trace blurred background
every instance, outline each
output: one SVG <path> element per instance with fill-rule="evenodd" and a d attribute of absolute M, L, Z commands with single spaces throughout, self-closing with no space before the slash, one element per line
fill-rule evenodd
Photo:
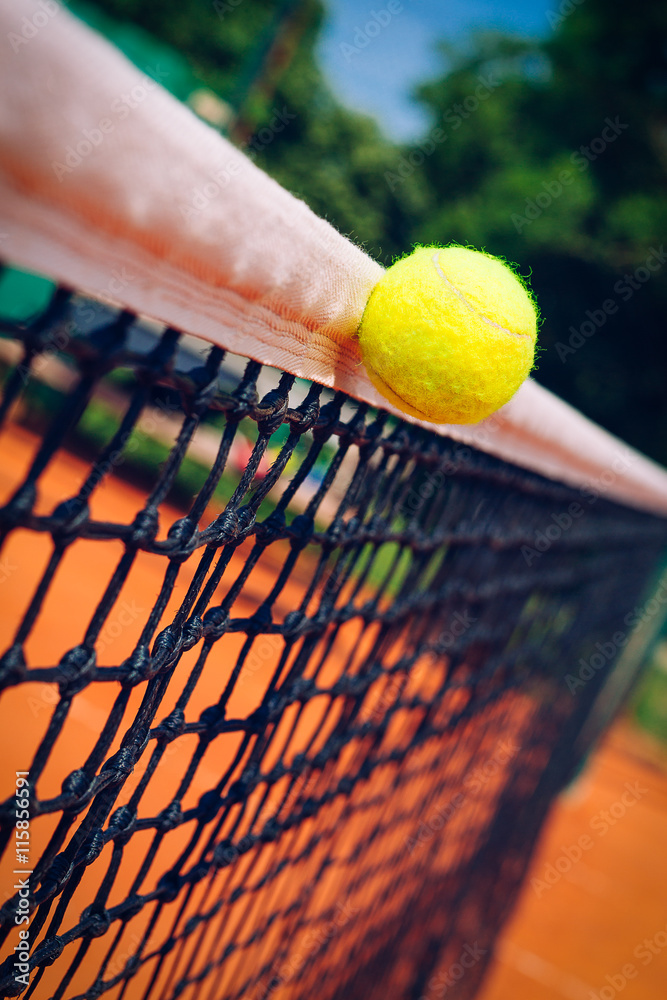
<path fill-rule="evenodd" d="M 654 0 L 635 5 L 615 0 L 448 0 L 150 0 L 73 1 L 67 6 L 124 51 L 129 58 L 249 154 L 261 167 L 384 265 L 417 243 L 467 243 L 512 260 L 531 281 L 543 313 L 537 380 L 606 428 L 659 462 L 667 464 L 667 67 L 667 4 Z M 544 873 L 632 780 L 650 789 L 588 857 L 575 863 L 542 893 L 529 884 L 501 947 L 501 961 L 484 994 L 484 1000 L 527 997 L 611 1000 L 621 989 L 630 998 L 662 998 L 667 977 L 667 932 L 644 971 L 635 947 L 667 930 L 667 864 L 662 846 L 667 836 L 667 644 L 660 643 L 629 706 L 582 780 L 557 809 L 534 864 L 536 879 Z M 631 981 L 616 970 L 631 961 L 643 972 Z"/>

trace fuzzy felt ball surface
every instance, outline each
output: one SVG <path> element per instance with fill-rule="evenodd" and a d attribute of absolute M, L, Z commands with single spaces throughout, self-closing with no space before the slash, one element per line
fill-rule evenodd
<path fill-rule="evenodd" d="M 486 418 L 509 400 L 529 374 L 534 364 L 538 316 L 534 299 L 516 273 L 500 259 L 486 253 L 458 246 L 443 248 L 422 246 L 390 267 L 371 293 L 359 329 L 360 350 L 370 379 L 383 396 L 404 412 L 435 423 L 470 424 Z"/>

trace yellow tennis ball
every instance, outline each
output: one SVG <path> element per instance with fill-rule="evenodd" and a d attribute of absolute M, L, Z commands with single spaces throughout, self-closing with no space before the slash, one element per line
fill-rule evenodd
<path fill-rule="evenodd" d="M 360 348 L 369 377 L 381 394 L 402 411 L 432 422 L 462 424 L 479 422 L 510 400 L 533 367 L 537 334 L 537 310 L 533 298 L 517 275 L 501 260 L 489 254 L 457 246 L 443 247 L 421 247 L 392 265 L 372 291 L 359 328 Z"/>

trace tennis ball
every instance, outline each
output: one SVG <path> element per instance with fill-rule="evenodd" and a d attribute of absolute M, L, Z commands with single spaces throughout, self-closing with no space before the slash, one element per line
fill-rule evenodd
<path fill-rule="evenodd" d="M 421 247 L 392 265 L 372 291 L 364 312 L 358 334 L 363 360 L 370 379 L 381 394 L 402 411 L 432 422 L 462 424 L 479 422 L 510 400 L 533 367 L 537 334 L 537 310 L 533 298 L 517 275 L 501 260 L 489 254 L 458 246 L 442 247 Z"/>

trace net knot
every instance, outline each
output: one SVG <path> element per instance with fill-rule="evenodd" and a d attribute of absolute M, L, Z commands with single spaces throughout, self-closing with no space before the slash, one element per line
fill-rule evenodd
<path fill-rule="evenodd" d="M 256 537 L 267 545 L 285 536 L 285 528 L 286 520 L 284 510 L 276 508 L 266 519 L 258 523 L 256 529 Z"/>
<path fill-rule="evenodd" d="M 195 616 L 184 625 L 182 640 L 182 647 L 184 651 L 192 648 L 198 643 L 204 634 L 204 625 L 201 617 Z"/>
<path fill-rule="evenodd" d="M 133 746 L 122 747 L 105 762 L 101 770 L 103 774 L 107 775 L 107 781 L 113 784 L 118 783 L 122 783 L 132 772 L 134 768 L 136 760 L 139 755 Z"/>
<path fill-rule="evenodd" d="M 231 840 L 225 839 L 216 845 L 213 852 L 213 861 L 216 866 L 220 868 L 224 867 L 234 862 L 240 854 Z"/>
<path fill-rule="evenodd" d="M 60 695 L 69 698 L 78 693 L 87 686 L 96 667 L 96 653 L 93 647 L 82 644 L 66 652 L 61 659 L 57 671 Z"/>
<path fill-rule="evenodd" d="M 76 496 L 60 502 L 53 511 L 50 520 L 53 535 L 63 539 L 80 535 L 84 524 L 89 520 L 89 507 L 84 498 Z"/>
<path fill-rule="evenodd" d="M 313 383 L 306 398 L 301 405 L 294 410 L 288 410 L 287 417 L 294 432 L 301 435 L 311 430 L 318 420 L 320 412 L 320 399 L 321 387 Z"/>
<path fill-rule="evenodd" d="M 213 789 L 202 795 L 199 801 L 197 812 L 198 817 L 204 822 L 208 822 L 215 818 L 219 810 L 221 803 L 220 793 L 217 790 Z"/>
<path fill-rule="evenodd" d="M 147 548 L 154 541 L 159 529 L 159 518 L 157 509 L 151 505 L 138 512 L 134 521 L 130 537 L 130 541 L 133 546 Z"/>
<path fill-rule="evenodd" d="M 237 511 L 228 508 L 224 510 L 206 530 L 204 534 L 206 543 L 221 546 L 237 539 L 239 532 L 239 517 Z"/>
<path fill-rule="evenodd" d="M 249 769 L 242 774 L 236 781 L 231 784 L 228 790 L 227 797 L 231 803 L 243 801 L 254 786 L 256 782 L 256 770 Z"/>
<path fill-rule="evenodd" d="M 87 935 L 93 938 L 103 936 L 108 930 L 111 923 L 111 916 L 107 910 L 94 908 L 94 905 L 87 908 L 83 911 L 81 919 L 82 927 Z"/>
<path fill-rule="evenodd" d="M 260 841 L 266 843 L 277 840 L 282 829 L 274 817 L 271 817 L 265 824 L 261 832 Z"/>
<path fill-rule="evenodd" d="M 149 672 L 151 677 L 156 675 L 169 667 L 175 658 L 180 645 L 180 630 L 177 626 L 169 625 L 156 637 L 153 647 Z"/>
<path fill-rule="evenodd" d="M 248 635 L 257 635 L 271 630 L 273 622 L 270 604 L 262 604 L 257 609 L 246 621 L 246 631 Z"/>
<path fill-rule="evenodd" d="M 81 769 L 76 769 L 64 778 L 61 786 L 62 792 L 69 800 L 64 807 L 70 812 L 75 812 L 83 808 L 87 799 L 89 799 L 91 792 L 91 783 L 89 778 L 85 771 Z"/>
<path fill-rule="evenodd" d="M 335 547 L 340 545 L 341 541 L 345 538 L 347 531 L 345 523 L 340 517 L 336 516 L 332 520 L 326 532 L 326 540 L 327 552 Z"/>
<path fill-rule="evenodd" d="M 43 878 L 41 883 L 40 894 L 48 898 L 61 892 L 64 888 L 71 877 L 74 870 L 74 866 L 69 856 L 63 852 L 54 858 Z"/>
<path fill-rule="evenodd" d="M 229 611 L 220 607 L 209 608 L 203 618 L 204 631 L 203 634 L 214 639 L 220 638 L 227 630 L 230 618 Z"/>
<path fill-rule="evenodd" d="M 185 727 L 185 716 L 183 710 L 179 708 L 175 708 L 169 715 L 165 717 L 153 731 L 153 735 L 159 740 L 167 744 L 182 734 Z"/>
<path fill-rule="evenodd" d="M 187 402 L 184 408 L 186 413 L 191 414 L 203 415 L 215 397 L 217 389 L 217 373 L 206 366 L 201 366 L 188 372 L 188 378 L 196 392 Z"/>
<path fill-rule="evenodd" d="M 280 380 L 280 386 L 267 393 L 261 400 L 256 409 L 256 417 L 259 433 L 268 437 L 276 432 L 284 421 L 286 416 L 289 398 L 288 393 L 288 387 L 283 383 L 291 381 L 289 376 L 286 380 L 284 376 Z"/>
<path fill-rule="evenodd" d="M 312 540 L 314 529 L 314 521 L 313 517 L 306 514 L 297 514 L 293 519 L 288 529 L 288 533 L 292 541 L 292 546 L 298 548 L 303 547 Z"/>
<path fill-rule="evenodd" d="M 197 530 L 197 525 L 188 515 L 175 521 L 169 528 L 167 538 L 169 543 L 163 549 L 169 552 L 170 558 L 174 559 L 179 556 L 185 560 L 191 553 L 192 549 L 189 543 L 191 542 Z"/>
<path fill-rule="evenodd" d="M 110 818 L 108 832 L 115 842 L 121 846 L 128 842 L 135 830 L 137 818 L 137 812 L 128 805 L 123 805 L 115 811 Z"/>
<path fill-rule="evenodd" d="M 296 680 L 292 686 L 291 694 L 294 701 L 298 701 L 304 704 L 316 695 L 317 691 L 317 686 L 314 679 L 301 677 Z"/>
<path fill-rule="evenodd" d="M 283 627 L 283 633 L 286 638 L 294 639 L 304 632 L 307 622 L 307 618 L 304 612 L 298 610 L 294 610 L 287 613 L 284 620 Z"/>
<path fill-rule="evenodd" d="M 239 539 L 248 534 L 254 526 L 256 519 L 256 512 L 248 503 L 239 508 L 237 515 L 237 534 Z"/>
<path fill-rule="evenodd" d="M 172 902 L 177 896 L 181 887 L 181 878 L 177 871 L 170 870 L 161 877 L 158 884 L 157 893 L 163 903 Z"/>
<path fill-rule="evenodd" d="M 33 955 L 34 966 L 47 967 L 53 964 L 61 955 L 64 949 L 64 945 L 63 940 L 57 937 L 53 937 L 43 942 Z"/>
<path fill-rule="evenodd" d="M 167 807 L 158 814 L 157 821 L 157 828 L 162 832 L 167 832 L 175 828 L 181 824 L 183 820 L 183 816 L 181 804 L 178 800 L 172 800 Z"/>
<path fill-rule="evenodd" d="M 31 512 L 37 500 L 37 489 L 35 484 L 31 482 L 26 482 L 14 495 L 6 505 L 0 512 L 2 523 L 8 527 L 13 527 L 23 522 Z"/>
<path fill-rule="evenodd" d="M 245 728 L 248 733 L 259 735 L 264 731 L 271 720 L 275 715 L 269 704 L 264 704 L 259 706 L 256 710 L 249 715 L 246 721 Z"/>
<path fill-rule="evenodd" d="M 326 439 L 330 437 L 336 432 L 345 433 L 345 425 L 340 420 L 342 407 L 344 400 L 342 393 L 336 393 L 333 399 L 321 406 L 318 418 L 312 428 L 313 437 L 317 440 Z"/>
<path fill-rule="evenodd" d="M 208 732 L 209 736 L 214 735 L 215 731 L 225 719 L 225 712 L 222 706 L 217 704 L 209 706 L 201 712 L 199 719 L 200 725 Z"/>
<path fill-rule="evenodd" d="M 6 651 L 0 659 L 0 686 L 7 687 L 20 683 L 24 678 L 26 674 L 26 667 L 23 649 L 20 643 L 13 643 Z"/>
<path fill-rule="evenodd" d="M 145 643 L 141 643 L 135 649 L 130 656 L 123 662 L 122 667 L 123 672 L 122 683 L 124 686 L 131 687 L 149 678 L 152 663 L 148 647 Z"/>
<path fill-rule="evenodd" d="M 105 845 L 105 838 L 102 830 L 98 829 L 93 832 L 82 846 L 77 855 L 75 862 L 75 866 L 82 864 L 87 866 L 93 863 L 102 851 Z"/>

